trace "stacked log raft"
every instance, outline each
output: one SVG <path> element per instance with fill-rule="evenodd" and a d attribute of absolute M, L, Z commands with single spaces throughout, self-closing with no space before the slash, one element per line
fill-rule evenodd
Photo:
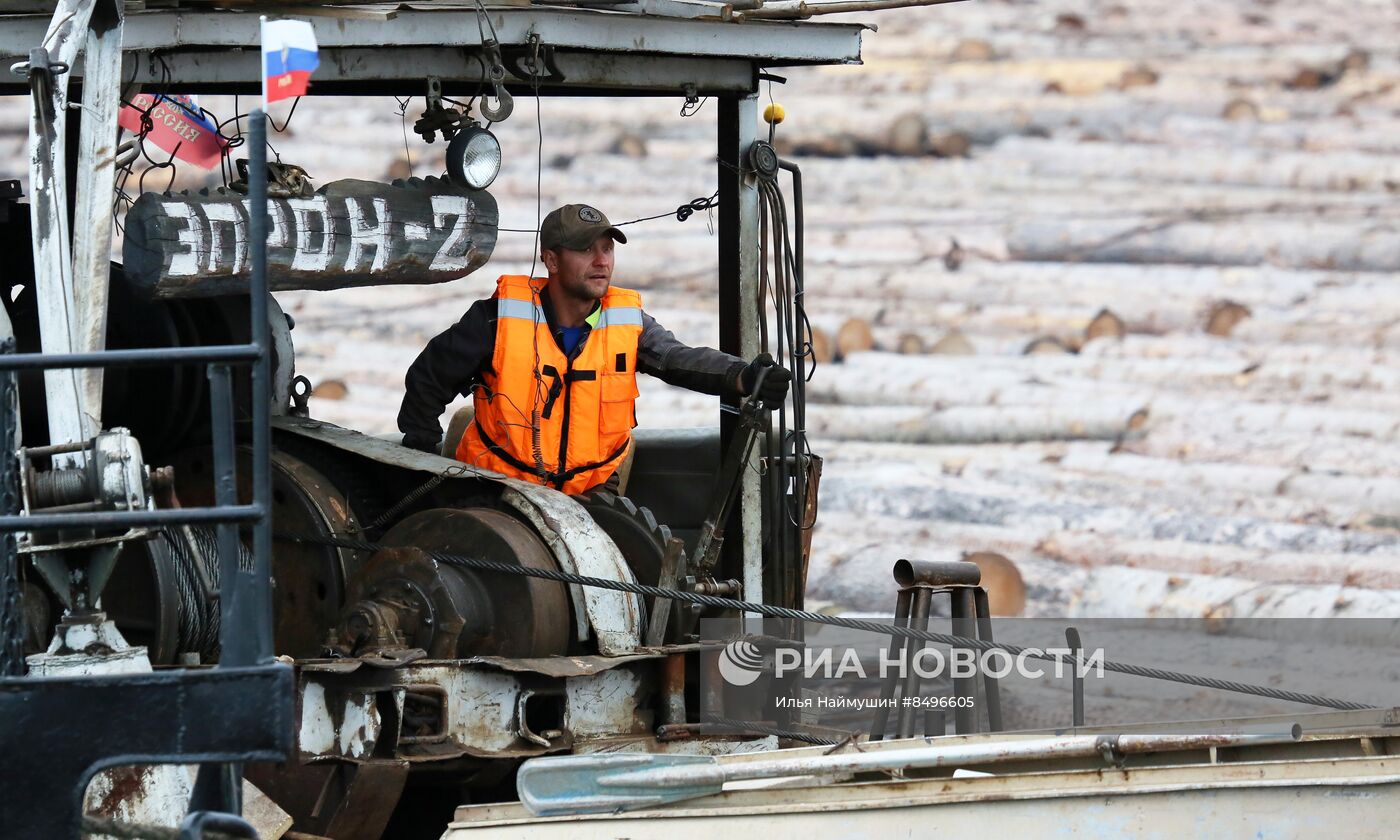
<path fill-rule="evenodd" d="M 789 112 L 776 141 L 804 167 L 807 307 L 818 366 L 809 387 L 809 433 L 826 460 L 808 596 L 855 610 L 889 610 L 894 596 L 888 569 L 896 558 L 1000 554 L 1018 571 L 1024 590 L 1014 609 L 1030 616 L 1400 616 L 1400 156 L 1400 62 L 1392 47 L 1400 16 L 1391 2 L 1090 2 L 1083 4 L 980 3 L 882 12 L 861 67 L 795 69 L 773 94 Z M 489 265 L 470 277 L 432 287 L 279 293 L 283 308 L 296 319 L 297 370 L 324 387 L 312 401 L 312 415 L 374 433 L 392 433 L 405 370 L 425 342 L 491 290 L 495 275 L 530 270 L 536 206 L 591 200 L 616 221 L 659 214 L 714 191 L 713 105 L 684 120 L 671 100 L 608 103 L 544 100 L 542 170 L 532 107 L 493 127 L 505 150 L 505 169 L 491 188 L 503 227 Z M 716 344 L 716 241 L 704 211 L 683 222 L 662 219 L 635 226 L 618 252 L 617 283 L 642 290 L 647 310 L 689 344 Z M 405 161 L 400 117 L 391 101 L 304 100 L 278 150 L 319 179 L 384 179 L 441 173 L 441 148 L 413 144 Z M 713 425 L 716 400 L 645 380 L 638 419 L 649 426 Z M 1 110 L 0 144 L 23 135 L 23 110 Z M 176 188 L 211 185 L 186 171 Z"/>

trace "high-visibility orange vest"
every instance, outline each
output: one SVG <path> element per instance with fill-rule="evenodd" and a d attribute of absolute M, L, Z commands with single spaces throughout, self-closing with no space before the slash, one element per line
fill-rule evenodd
<path fill-rule="evenodd" d="M 456 453 L 457 460 L 575 494 L 604 483 L 622 463 L 631 444 L 635 415 L 637 351 L 642 330 L 641 297 L 634 291 L 611 286 L 591 320 L 594 324 L 571 362 L 555 341 L 539 300 L 545 280 L 507 274 L 498 279 L 496 339 L 490 370 L 484 370 L 474 392 L 475 420 L 463 436 Z"/>

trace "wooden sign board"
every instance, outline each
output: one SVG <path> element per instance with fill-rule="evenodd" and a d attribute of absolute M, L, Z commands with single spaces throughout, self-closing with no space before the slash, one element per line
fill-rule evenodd
<path fill-rule="evenodd" d="M 308 198 L 269 198 L 268 281 L 272 291 L 299 289 L 323 290 L 368 285 L 440 283 L 467 275 L 488 261 L 497 239 L 498 207 L 490 193 L 462 189 L 443 179 L 428 178 L 386 184 L 354 180 L 333 181 Z M 238 192 L 180 195 L 143 194 L 127 214 L 123 252 L 125 274 L 136 289 L 156 298 L 207 296 L 246 292 L 249 275 L 248 199 Z"/>

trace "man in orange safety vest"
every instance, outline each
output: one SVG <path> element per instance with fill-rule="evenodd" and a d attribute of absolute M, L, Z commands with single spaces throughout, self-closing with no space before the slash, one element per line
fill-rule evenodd
<path fill-rule="evenodd" d="M 749 396 L 764 367 L 762 397 L 769 406 L 783 401 L 792 375 L 765 354 L 749 362 L 711 348 L 685 346 L 643 310 L 639 293 L 612 285 L 616 243 L 626 243 L 626 236 L 591 205 L 569 204 L 547 214 L 540 228 L 540 247 L 547 278 L 507 275 L 498 278 L 495 296 L 475 302 L 458 323 L 432 339 L 409 368 L 398 423 L 406 447 L 438 452 L 442 433 L 438 417 L 457 394 L 472 394 L 476 413 L 455 449 L 457 460 L 575 494 L 609 483 L 632 445 L 638 372 L 650 373 L 666 382 L 710 395 Z"/>

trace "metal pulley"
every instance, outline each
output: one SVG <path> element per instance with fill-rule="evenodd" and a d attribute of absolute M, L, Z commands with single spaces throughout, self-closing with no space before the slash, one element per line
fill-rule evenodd
<path fill-rule="evenodd" d="M 433 553 L 464 554 L 520 566 L 557 570 L 557 564 L 546 545 L 526 524 L 501 511 L 486 508 L 438 509 L 416 513 L 387 532 L 377 552 L 350 579 L 346 609 L 327 646 L 341 655 L 363 656 L 374 653 L 391 660 L 402 659 L 410 649 L 421 649 L 432 659 L 454 659 L 480 655 L 534 657 L 566 654 L 569 649 L 573 622 L 567 587 L 554 581 L 473 571 L 434 560 Z"/>
<path fill-rule="evenodd" d="M 83 442 L 18 449 L 21 504 L 26 513 L 126 511 L 152 509 L 150 473 L 145 464 L 139 443 L 126 428 L 116 428 Z M 25 534 L 19 541 L 19 551 L 50 550 L 63 545 L 46 539 L 37 545 L 33 534 Z M 86 537 L 81 540 L 87 545 L 128 539 L 143 533 L 133 530 L 117 536 Z M 56 464 L 66 462 L 74 465 L 44 469 L 34 462 L 48 458 Z"/>
<path fill-rule="evenodd" d="M 766 181 L 776 180 L 780 166 L 780 158 L 774 147 L 766 141 L 755 141 L 750 147 L 748 155 L 750 167 L 759 178 Z"/>

